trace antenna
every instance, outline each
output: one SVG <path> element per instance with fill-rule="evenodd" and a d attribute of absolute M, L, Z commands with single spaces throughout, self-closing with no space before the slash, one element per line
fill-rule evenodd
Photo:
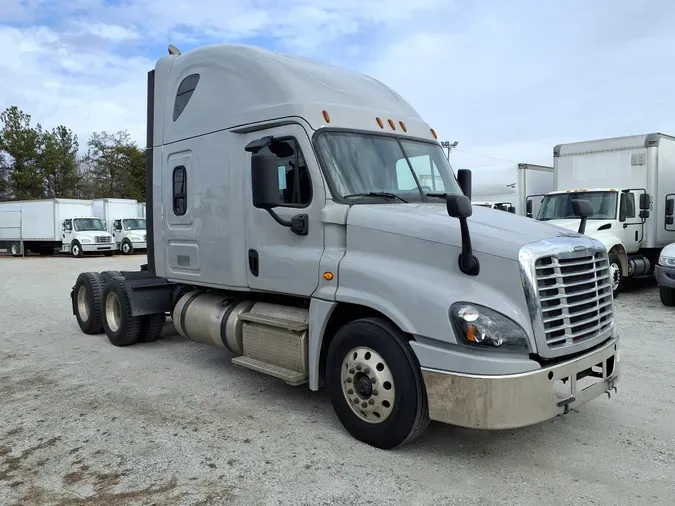
<path fill-rule="evenodd" d="M 175 46 L 173 44 L 169 44 L 168 49 L 168 51 L 169 55 L 173 55 L 177 56 L 182 54 L 180 50 Z"/>

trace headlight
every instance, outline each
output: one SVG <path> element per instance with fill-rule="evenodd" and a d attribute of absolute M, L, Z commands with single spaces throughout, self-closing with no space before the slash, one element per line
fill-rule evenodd
<path fill-rule="evenodd" d="M 91 238 L 84 237 L 81 241 L 84 243 L 91 243 L 93 242 Z"/>
<path fill-rule="evenodd" d="M 451 320 L 455 330 L 463 344 L 489 349 L 496 349 L 517 352 L 526 352 L 530 350 L 529 341 L 526 333 L 522 327 L 507 317 L 493 310 L 483 306 L 464 302 L 453 304 L 450 309 Z"/>
<path fill-rule="evenodd" d="M 134 235 L 130 236 L 130 240 L 133 242 L 140 242 L 141 240 L 141 238 L 137 236 L 132 236 Z"/>
<path fill-rule="evenodd" d="M 665 266 L 675 266 L 675 258 L 666 256 L 662 254 L 659 258 L 659 264 Z"/>

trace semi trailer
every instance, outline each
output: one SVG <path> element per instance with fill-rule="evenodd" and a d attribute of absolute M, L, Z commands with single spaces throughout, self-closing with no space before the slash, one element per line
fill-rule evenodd
<path fill-rule="evenodd" d="M 573 215 L 572 204 L 577 198 L 591 201 L 594 210 L 585 227 L 585 234 L 603 243 L 609 254 L 614 297 L 623 289 L 625 278 L 651 277 L 658 262 L 661 250 L 675 240 L 675 137 L 659 133 L 646 134 L 595 140 L 559 145 L 554 147 L 554 170 L 555 190 L 544 198 L 536 219 L 578 231 L 579 219 Z"/>
<path fill-rule="evenodd" d="M 146 223 L 142 207 L 136 200 L 132 199 L 103 198 L 93 200 L 94 215 L 104 219 L 108 227 L 108 232 L 113 236 L 117 250 L 126 255 L 132 254 L 137 250 L 145 250 L 147 246 Z"/>
<path fill-rule="evenodd" d="M 233 364 L 315 390 L 327 388 L 336 417 L 354 438 L 385 450 L 411 441 L 423 433 L 430 419 L 470 428 L 503 429 L 532 425 L 569 412 L 603 394 L 615 391 L 619 375 L 619 334 L 615 325 L 607 253 L 601 241 L 524 217 L 471 206 L 471 171 L 451 169 L 434 131 L 404 99 L 385 84 L 358 73 L 249 46 L 222 44 L 180 52 L 173 45 L 148 74 L 147 147 L 146 151 L 148 243 L 147 262 L 136 271 L 82 272 L 70 292 L 73 314 L 85 334 L 105 333 L 112 346 L 125 346 L 158 339 L 167 316 L 183 337 L 224 350 Z M 583 219 L 585 206 L 574 206 Z"/>
<path fill-rule="evenodd" d="M 92 200 L 68 199 L 46 199 L 42 200 L 10 201 L 0 203 L 0 247 L 8 249 L 13 256 L 22 256 L 27 250 L 42 255 L 51 255 L 57 252 L 68 253 L 75 257 L 81 257 L 88 253 L 97 253 L 109 256 L 113 254 L 115 247 L 112 235 L 107 232 L 104 220 L 93 215 Z"/>
<path fill-rule="evenodd" d="M 507 163 L 472 169 L 472 204 L 480 206 L 505 211 L 532 218 L 537 215 L 541 203 L 544 196 L 554 189 L 554 167 L 525 163 Z"/>

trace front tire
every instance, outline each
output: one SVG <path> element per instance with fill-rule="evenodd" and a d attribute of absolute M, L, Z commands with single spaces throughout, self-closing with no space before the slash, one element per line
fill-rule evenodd
<path fill-rule="evenodd" d="M 134 344 L 138 342 L 142 328 L 142 317 L 133 315 L 130 300 L 125 286 L 124 279 L 120 276 L 112 275 L 105 284 L 103 290 L 103 326 L 106 334 L 110 342 L 115 346 L 126 346 Z"/>
<path fill-rule="evenodd" d="M 98 334 L 103 331 L 102 316 L 102 280 L 99 274 L 94 272 L 84 272 L 79 275 L 76 281 L 74 289 L 74 305 L 75 315 L 79 326 L 82 332 L 86 334 Z"/>
<path fill-rule="evenodd" d="M 74 241 L 71 245 L 71 253 L 73 257 L 77 258 L 81 258 L 84 256 L 84 252 L 81 245 L 78 241 Z"/>
<path fill-rule="evenodd" d="M 610 253 L 609 257 L 610 271 L 610 278 L 613 295 L 615 299 L 623 289 L 624 284 L 624 280 L 623 275 L 621 269 L 621 263 L 618 256 L 614 253 Z"/>
<path fill-rule="evenodd" d="M 391 323 L 381 318 L 364 318 L 348 323 L 339 330 L 330 344 L 326 364 L 327 386 L 336 415 L 342 424 L 353 437 L 365 443 L 381 449 L 390 449 L 409 442 L 421 435 L 429 424 L 428 403 L 420 366 L 403 333 Z"/>
<path fill-rule="evenodd" d="M 660 299 L 663 305 L 671 307 L 675 305 L 675 288 L 672 288 L 663 286 L 659 286 L 659 291 Z"/>
<path fill-rule="evenodd" d="M 125 255 L 129 255 L 133 254 L 134 250 L 133 246 L 131 242 L 126 239 L 122 241 L 120 248 L 121 252 Z"/>
<path fill-rule="evenodd" d="M 12 243 L 10 246 L 9 250 L 12 256 L 17 257 L 21 256 L 22 255 L 21 246 L 19 243 Z"/>

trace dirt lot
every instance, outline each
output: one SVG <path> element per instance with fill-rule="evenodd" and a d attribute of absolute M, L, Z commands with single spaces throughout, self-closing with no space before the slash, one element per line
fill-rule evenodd
<path fill-rule="evenodd" d="M 311 393 L 306 387 L 292 388 L 275 379 L 233 367 L 227 353 L 179 338 L 169 323 L 162 341 L 120 349 L 109 344 L 105 336 L 82 335 L 70 310 L 68 294 L 80 270 L 135 269 L 146 259 L 138 255 L 131 258 L 0 258 L 0 505 L 39 505 L 226 504 L 257 505 L 481 505 L 603 504 L 672 505 L 675 497 L 675 331 L 675 311 L 661 305 L 653 284 L 622 294 L 617 300 L 617 321 L 623 337 L 623 377 L 612 400 L 603 397 L 565 417 L 526 429 L 496 433 L 464 430 L 435 423 L 417 443 L 392 452 L 377 451 L 354 440 L 338 425 L 325 392 Z"/>

